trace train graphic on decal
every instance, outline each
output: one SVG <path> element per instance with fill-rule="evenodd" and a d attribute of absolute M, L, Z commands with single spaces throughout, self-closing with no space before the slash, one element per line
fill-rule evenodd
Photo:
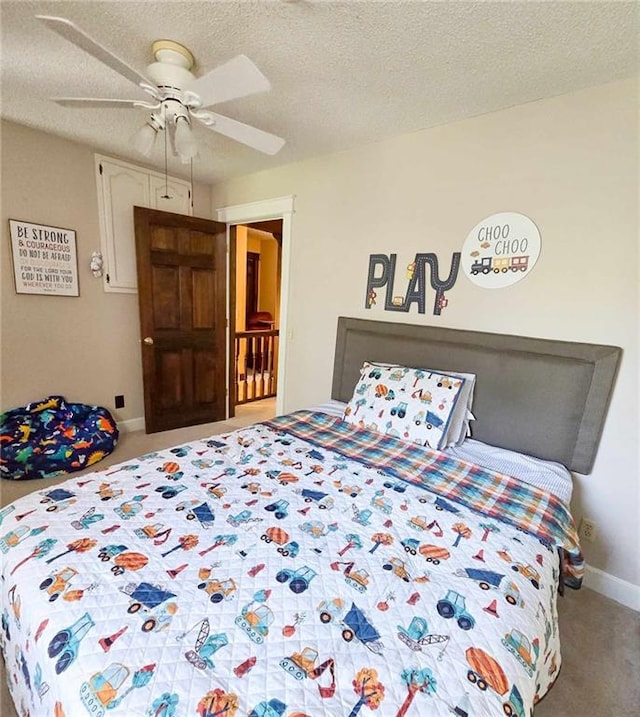
<path fill-rule="evenodd" d="M 472 263 L 470 270 L 474 276 L 480 273 L 487 274 L 491 272 L 496 273 L 505 273 L 509 270 L 513 272 L 520 271 L 524 271 L 528 270 L 529 258 L 528 254 L 523 256 L 503 257 L 492 256 L 482 257 Z"/>

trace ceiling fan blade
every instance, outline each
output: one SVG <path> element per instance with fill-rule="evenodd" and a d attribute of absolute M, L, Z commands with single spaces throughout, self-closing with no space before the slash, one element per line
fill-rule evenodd
<path fill-rule="evenodd" d="M 152 84 L 147 78 L 100 44 L 69 20 L 60 17 L 40 15 L 36 15 L 37 19 L 41 20 L 46 26 L 123 76 L 138 86 L 141 82 Z"/>
<path fill-rule="evenodd" d="M 269 90 L 271 86 L 269 81 L 249 58 L 244 55 L 239 55 L 198 78 L 186 89 L 200 96 L 203 108 L 226 101 Z"/>
<path fill-rule="evenodd" d="M 51 98 L 52 101 L 63 107 L 80 108 L 107 108 L 111 107 L 115 108 L 128 107 L 134 107 L 141 104 L 134 100 L 116 99 L 84 98 L 75 98 L 61 97 L 59 98 Z"/>
<path fill-rule="evenodd" d="M 230 118 L 208 111 L 202 114 L 208 117 L 203 121 L 209 128 L 234 140 L 251 147 L 266 154 L 273 155 L 277 153 L 285 143 L 285 140 L 277 136 Z"/>

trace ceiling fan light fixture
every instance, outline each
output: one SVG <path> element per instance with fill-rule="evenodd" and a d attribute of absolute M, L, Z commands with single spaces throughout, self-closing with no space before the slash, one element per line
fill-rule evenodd
<path fill-rule="evenodd" d="M 208 111 L 209 106 L 269 90 L 271 86 L 268 80 L 247 56 L 239 55 L 197 77 L 193 75 L 194 56 L 184 45 L 170 40 L 156 40 L 151 47 L 154 60 L 143 73 L 130 65 L 66 18 L 38 15 L 38 19 L 51 30 L 126 79 L 151 96 L 153 102 L 127 99 L 62 97 L 53 100 L 65 107 L 84 107 L 103 108 L 124 107 L 143 108 L 152 113 L 145 126 L 141 127 L 131 139 L 136 150 L 144 155 L 150 155 L 158 131 L 165 131 L 165 149 L 169 142 L 184 162 L 189 162 L 198 152 L 191 130 L 192 118 L 219 134 L 269 155 L 277 153 L 284 144 L 284 139 L 234 119 Z"/>
<path fill-rule="evenodd" d="M 187 163 L 197 155 L 197 146 L 193 136 L 188 118 L 183 115 L 178 115 L 175 120 L 175 131 L 174 138 L 175 148 L 183 163 Z"/>
<path fill-rule="evenodd" d="M 162 129 L 162 123 L 152 114 L 149 121 L 142 126 L 132 137 L 131 142 L 136 151 L 145 156 L 149 156 L 153 147 L 158 131 Z"/>

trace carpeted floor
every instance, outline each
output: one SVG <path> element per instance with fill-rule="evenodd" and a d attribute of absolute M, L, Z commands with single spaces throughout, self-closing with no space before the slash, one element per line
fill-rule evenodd
<path fill-rule="evenodd" d="M 586 588 L 576 592 L 568 590 L 564 598 L 559 599 L 560 628 L 563 664 L 555 686 L 536 708 L 534 717 L 611 717 L 615 715 L 630 717 L 640 714 L 640 614 Z M 197 426 L 149 435 L 142 432 L 124 433 L 113 455 L 84 472 L 89 472 L 131 459 L 150 451 L 169 447 L 210 435 L 222 433 L 274 415 L 274 402 L 270 399 L 237 407 L 235 418 L 225 422 Z M 50 486 L 69 477 L 56 480 L 19 482 L 15 481 L 0 481 L 0 508 L 27 493 Z M 0 659 L 0 716 L 17 717 L 7 689 L 4 663 Z M 53 717 L 42 714 L 29 717 Z"/>

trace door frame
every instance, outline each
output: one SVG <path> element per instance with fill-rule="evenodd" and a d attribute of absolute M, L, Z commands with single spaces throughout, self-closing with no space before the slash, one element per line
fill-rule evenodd
<path fill-rule="evenodd" d="M 287 362 L 288 344 L 293 335 L 288 326 L 288 313 L 290 282 L 290 272 L 292 233 L 292 217 L 294 210 L 294 195 L 236 205 L 227 206 L 216 210 L 216 220 L 227 225 L 227 357 L 231 357 L 230 344 L 231 340 L 230 331 L 232 320 L 230 313 L 231 298 L 230 293 L 230 263 L 231 231 L 233 225 L 242 225 L 269 219 L 282 219 L 282 230 L 279 331 L 278 370 L 278 382 L 276 398 L 276 415 L 284 414 L 285 396 L 284 382 Z M 227 416 L 229 416 L 232 386 L 229 385 L 229 371 L 227 371 Z"/>

